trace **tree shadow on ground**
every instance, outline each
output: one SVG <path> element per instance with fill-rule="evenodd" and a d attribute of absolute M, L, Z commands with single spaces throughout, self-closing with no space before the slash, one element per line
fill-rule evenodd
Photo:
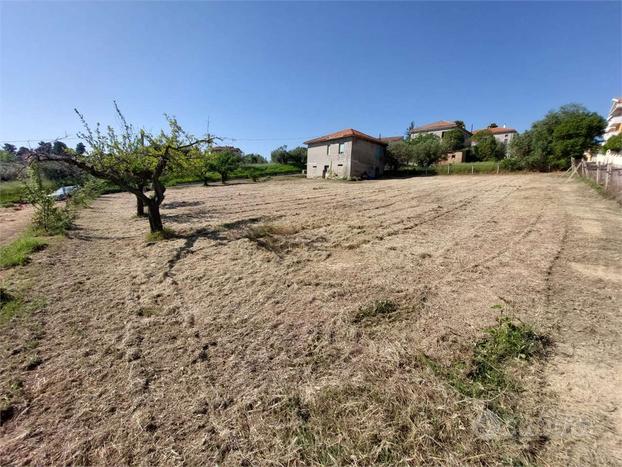
<path fill-rule="evenodd" d="M 162 209 L 174 209 L 184 207 L 192 207 L 201 206 L 205 204 L 204 202 L 200 201 L 172 201 L 170 202 L 164 203 L 161 208 Z"/>
<path fill-rule="evenodd" d="M 248 226 L 265 220 L 265 217 L 254 217 L 252 218 L 244 219 L 222 224 L 219 228 L 203 227 L 187 233 L 181 233 L 175 234 L 173 238 L 185 240 L 183 244 L 178 248 L 173 256 L 167 263 L 167 270 L 164 275 L 169 276 L 171 271 L 179 261 L 189 253 L 199 239 L 204 238 L 218 242 L 223 245 L 231 241 L 240 239 L 242 236 L 235 232 Z"/>

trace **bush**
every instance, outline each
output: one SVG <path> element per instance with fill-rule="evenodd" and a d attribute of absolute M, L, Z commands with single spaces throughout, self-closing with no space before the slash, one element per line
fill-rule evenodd
<path fill-rule="evenodd" d="M 500 168 L 506 171 L 517 171 L 524 170 L 525 166 L 524 161 L 513 157 L 508 158 L 504 159 L 500 162 Z"/>
<path fill-rule="evenodd" d="M 622 151 L 622 134 L 618 134 L 618 135 L 613 136 L 607 140 L 607 141 L 603 146 L 604 151 L 610 150 L 615 152 L 619 152 Z"/>
<path fill-rule="evenodd" d="M 29 180 L 25 185 L 27 199 L 33 206 L 35 210 L 32 221 L 34 227 L 48 234 L 61 234 L 71 227 L 75 214 L 70 205 L 66 204 L 64 208 L 56 207 L 56 200 L 50 196 L 51 190 L 44 187 L 40 177 L 39 168 L 36 164 L 29 168 L 30 176 Z"/>

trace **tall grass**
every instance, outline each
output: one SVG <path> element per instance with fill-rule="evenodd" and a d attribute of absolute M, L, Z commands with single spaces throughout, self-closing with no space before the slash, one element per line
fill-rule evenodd
<path fill-rule="evenodd" d="M 48 243 L 43 239 L 34 235 L 33 231 L 28 231 L 12 242 L 0 248 L 0 268 L 7 268 L 19 265 L 25 265 L 30 259 L 30 255 L 34 252 L 43 249 Z"/>

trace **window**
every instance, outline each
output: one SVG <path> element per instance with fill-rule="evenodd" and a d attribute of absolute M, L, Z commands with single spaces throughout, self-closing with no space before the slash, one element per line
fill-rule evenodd
<path fill-rule="evenodd" d="M 345 143 L 339 143 L 339 154 L 343 154 L 345 151 Z"/>

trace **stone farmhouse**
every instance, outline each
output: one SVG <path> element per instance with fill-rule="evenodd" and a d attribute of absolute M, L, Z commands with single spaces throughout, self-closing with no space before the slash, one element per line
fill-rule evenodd
<path fill-rule="evenodd" d="M 380 139 L 350 128 L 306 141 L 304 144 L 308 145 L 307 160 L 307 178 L 378 178 L 384 173 L 385 153 L 388 143 Z"/>

